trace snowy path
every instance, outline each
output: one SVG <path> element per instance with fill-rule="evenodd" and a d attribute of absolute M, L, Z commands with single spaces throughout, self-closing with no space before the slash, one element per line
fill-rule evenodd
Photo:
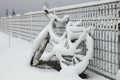
<path fill-rule="evenodd" d="M 66 79 L 73 80 L 78 80 L 77 78 L 73 79 L 73 75 L 70 74 L 70 76 L 68 75 L 69 76 L 64 75 L 68 73 L 58 73 L 57 71 L 51 70 L 46 70 L 34 68 L 29 66 L 29 62 L 31 58 L 31 56 L 32 54 L 30 53 L 31 49 L 31 43 L 28 42 L 20 39 L 17 39 L 13 37 L 11 37 L 11 44 L 9 47 L 9 39 L 8 35 L 4 34 L 0 32 L 0 80 L 68 80 Z M 109 80 L 105 78 L 100 76 L 96 75 L 95 74 L 88 71 L 87 70 L 87 74 L 88 74 L 90 78 L 86 80 Z"/>

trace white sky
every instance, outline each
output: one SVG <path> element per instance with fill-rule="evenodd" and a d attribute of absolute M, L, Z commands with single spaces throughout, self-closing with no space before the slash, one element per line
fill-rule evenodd
<path fill-rule="evenodd" d="M 9 11 L 9 16 L 11 14 L 13 7 L 15 9 L 16 13 L 22 14 L 26 12 L 35 11 L 41 10 L 41 8 L 44 3 L 44 2 L 48 2 L 50 7 L 53 8 L 51 7 L 56 7 L 69 5 L 74 4 L 79 4 L 84 2 L 97 1 L 99 0 L 0 0 L 0 16 L 5 16 L 6 10 L 7 8 Z"/>

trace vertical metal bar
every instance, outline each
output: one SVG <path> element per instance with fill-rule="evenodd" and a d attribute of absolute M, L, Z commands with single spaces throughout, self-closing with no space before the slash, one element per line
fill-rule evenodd
<path fill-rule="evenodd" d="M 30 14 L 30 31 L 31 35 L 30 33 L 31 37 L 31 43 L 32 41 L 32 14 Z"/>
<path fill-rule="evenodd" d="M 120 22 L 118 25 L 118 67 L 120 70 Z"/>
<path fill-rule="evenodd" d="M 11 17 L 9 17 L 9 26 L 8 24 L 9 28 L 9 47 L 11 44 L 11 33 L 10 35 L 11 29 Z"/>

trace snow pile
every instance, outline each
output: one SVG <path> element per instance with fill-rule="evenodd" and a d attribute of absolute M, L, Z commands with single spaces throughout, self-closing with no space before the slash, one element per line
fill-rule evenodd
<path fill-rule="evenodd" d="M 80 78 L 77 74 L 75 68 L 72 66 L 68 66 L 66 67 L 65 67 L 60 71 L 59 76 L 64 76 L 64 75 L 66 76 L 61 78 L 64 78 L 61 80 L 83 80 L 81 79 Z"/>
<path fill-rule="evenodd" d="M 120 78 L 120 70 L 118 70 L 117 75 L 117 79 L 115 80 L 119 80 Z"/>
<path fill-rule="evenodd" d="M 31 57 L 31 43 L 28 42 L 20 39 L 12 38 L 11 36 L 11 44 L 9 47 L 9 39 L 8 35 L 6 35 L 2 33 L 0 33 L 0 80 L 46 80 L 45 76 L 46 78 L 46 76 L 51 80 L 53 80 L 50 78 L 54 77 L 54 76 L 56 73 L 56 71 L 52 70 L 48 71 L 50 70 L 43 70 L 45 71 L 37 69 L 31 67 L 29 64 Z M 46 74 L 47 73 L 49 74 Z"/>
<path fill-rule="evenodd" d="M 63 70 L 59 73 L 58 72 L 54 70 L 40 69 L 34 68 L 30 66 L 29 65 L 29 61 L 31 57 L 32 54 L 30 53 L 31 51 L 31 43 L 28 42 L 20 39 L 18 39 L 11 37 L 11 44 L 9 47 L 9 39 L 8 35 L 4 34 L 0 32 L 0 80 L 68 80 L 66 79 L 73 80 L 79 80 L 81 80 L 76 78 L 78 77 L 74 77 L 74 75 L 75 76 L 74 72 L 72 73 L 70 75 L 70 70 L 71 68 Z M 86 80 L 109 80 L 105 78 L 97 75 L 93 73 L 92 73 L 89 71 L 86 72 L 90 78 Z M 66 76 L 67 74 L 68 76 L 68 77 Z M 73 79 L 73 77 L 75 78 Z"/>

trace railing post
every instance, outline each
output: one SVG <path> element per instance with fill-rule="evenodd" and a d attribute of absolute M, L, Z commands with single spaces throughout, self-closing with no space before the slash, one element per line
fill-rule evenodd
<path fill-rule="evenodd" d="M 32 14 L 30 14 L 30 31 L 31 41 L 32 43 Z"/>
<path fill-rule="evenodd" d="M 56 9 L 55 7 L 53 11 L 54 15 L 56 15 Z"/>
<path fill-rule="evenodd" d="M 118 68 L 120 69 L 120 22 L 118 25 L 118 63 L 119 61 L 118 65 L 119 67 Z"/>
<path fill-rule="evenodd" d="M 118 25 L 118 66 L 117 79 L 115 80 L 119 80 L 120 78 L 120 22 Z"/>
<path fill-rule="evenodd" d="M 11 44 L 11 33 L 10 35 L 11 31 L 11 17 L 9 17 L 8 20 L 9 26 L 8 24 L 9 28 L 9 47 Z"/>

